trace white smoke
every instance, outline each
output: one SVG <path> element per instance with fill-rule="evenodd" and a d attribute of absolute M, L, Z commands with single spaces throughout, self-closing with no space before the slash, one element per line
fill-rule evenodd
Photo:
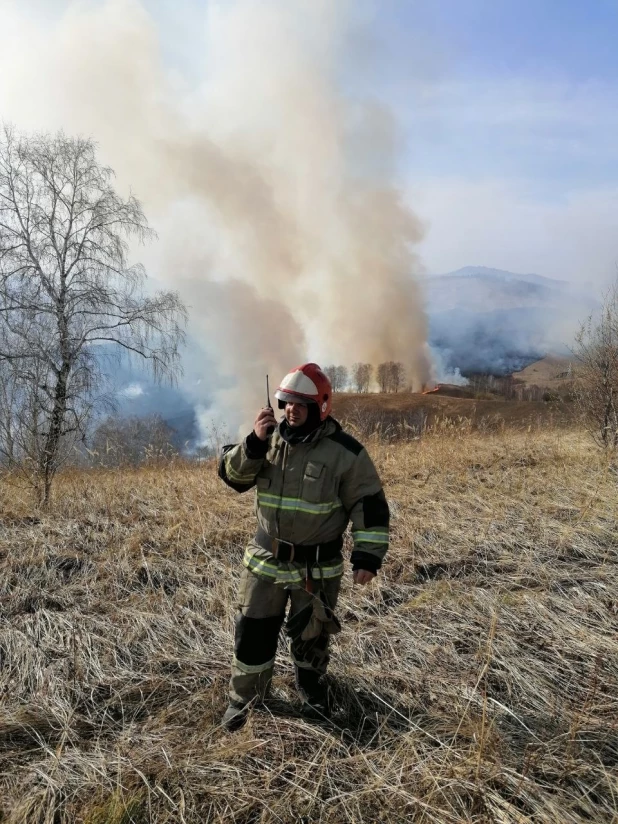
<path fill-rule="evenodd" d="M 342 362 L 402 360 L 413 385 L 420 388 L 429 378 L 425 319 L 413 274 L 420 269 L 412 248 L 422 237 L 420 224 L 404 203 L 393 176 L 396 165 L 396 123 L 383 105 L 348 94 L 342 82 L 356 4 L 331 0 L 237 0 L 210 4 L 203 20 L 204 46 L 199 75 L 190 83 L 164 66 L 156 24 L 139 0 L 69 3 L 52 25 L 29 16 L 14 3 L 0 0 L 4 35 L 0 60 L 0 112 L 19 128 L 59 129 L 96 138 L 103 157 L 118 173 L 118 187 L 135 191 L 161 240 L 142 255 L 150 271 L 168 287 L 177 288 L 191 309 L 190 333 L 218 364 L 217 385 L 231 387 L 219 393 L 216 405 L 227 414 L 229 427 L 251 420 L 256 407 L 263 404 L 263 376 L 268 370 L 276 381 L 291 367 L 310 358 Z"/>

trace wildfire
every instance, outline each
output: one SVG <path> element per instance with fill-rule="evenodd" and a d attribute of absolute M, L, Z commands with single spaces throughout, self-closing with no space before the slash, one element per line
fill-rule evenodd
<path fill-rule="evenodd" d="M 427 390 L 425 390 L 421 393 L 424 394 L 424 395 L 436 392 L 440 389 L 440 385 L 438 384 L 434 388 Z"/>

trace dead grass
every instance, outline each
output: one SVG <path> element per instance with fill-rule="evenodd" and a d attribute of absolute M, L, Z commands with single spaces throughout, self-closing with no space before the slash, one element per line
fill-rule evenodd
<path fill-rule="evenodd" d="M 563 426 L 572 427 L 576 412 L 573 404 L 564 402 L 515 401 L 489 395 L 485 398 L 457 397 L 439 392 L 431 392 L 426 394 L 403 392 L 399 393 L 367 394 L 342 393 L 334 395 L 333 402 L 335 418 L 353 422 L 360 431 L 371 433 L 376 429 L 389 436 L 398 429 L 451 426 L 454 421 L 464 428 L 481 432 L 494 432 L 506 427 L 523 430 Z"/>
<path fill-rule="evenodd" d="M 532 363 L 519 372 L 515 372 L 513 376 L 516 380 L 525 384 L 549 388 L 553 390 L 563 390 L 568 391 L 573 380 L 572 371 L 577 369 L 577 358 L 573 357 L 550 355 Z"/>
<path fill-rule="evenodd" d="M 37 514 L 15 486 L 2 484 L 0 545 L 0 820 L 5 824 L 121 824 L 217 822 L 380 822 L 554 824 L 618 822 L 618 607 L 616 474 L 579 432 L 537 429 L 480 434 L 465 426 L 446 425 L 416 443 L 370 445 L 393 508 L 393 541 L 388 564 L 374 587 L 353 591 L 347 572 L 339 614 L 345 626 L 333 649 L 332 685 L 339 707 L 332 730 L 304 722 L 294 711 L 291 667 L 286 654 L 280 657 L 273 705 L 253 714 L 246 728 L 230 737 L 217 724 L 225 704 L 233 620 L 233 599 L 243 544 L 253 528 L 252 499 L 226 491 L 211 465 L 68 473 L 60 479 L 53 512 Z"/>

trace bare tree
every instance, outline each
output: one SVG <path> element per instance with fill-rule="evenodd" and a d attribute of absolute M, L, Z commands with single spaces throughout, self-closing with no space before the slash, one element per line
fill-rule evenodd
<path fill-rule="evenodd" d="M 373 366 L 367 363 L 357 362 L 352 366 L 352 382 L 355 388 L 358 393 L 365 393 L 369 391 L 369 386 L 370 386 L 373 374 Z"/>
<path fill-rule="evenodd" d="M 348 371 L 345 366 L 337 365 L 329 365 L 323 369 L 331 384 L 333 392 L 341 392 L 345 387 L 348 380 Z"/>
<path fill-rule="evenodd" d="M 28 375 L 6 360 L 0 360 L 0 458 L 4 467 L 11 470 L 22 469 L 28 476 L 32 468 L 36 463 L 36 445 L 39 439 L 43 421 L 37 392 L 37 388 L 43 380 L 43 371 L 39 362 L 33 359 L 29 366 L 31 371 Z"/>
<path fill-rule="evenodd" d="M 334 392 L 335 390 L 334 386 L 336 382 L 336 366 L 332 364 L 323 368 L 324 373 L 329 380 Z"/>
<path fill-rule="evenodd" d="M 182 342 L 185 310 L 176 292 L 162 292 L 148 297 L 142 293 L 146 275 L 142 266 L 127 264 L 128 242 L 132 239 L 143 241 L 153 236 L 138 201 L 132 196 L 124 200 L 112 188 L 113 171 L 97 163 L 94 142 L 61 134 L 24 136 L 5 128 L 0 141 L 0 360 L 10 372 L 15 397 L 21 400 L 8 411 L 13 434 L 20 434 L 22 453 L 29 455 L 32 481 L 43 504 L 49 500 L 52 481 L 65 455 L 64 444 L 84 434 L 86 422 L 103 388 L 106 361 L 112 352 L 142 359 L 151 369 L 155 379 L 174 377 L 179 367 L 179 346 Z M 0 445 L 3 454 L 17 456 L 16 444 L 6 437 L 6 425 Z"/>
<path fill-rule="evenodd" d="M 378 364 L 376 376 L 380 392 L 384 393 L 390 390 L 391 375 L 390 362 L 385 362 Z"/>
<path fill-rule="evenodd" d="M 405 368 L 401 362 L 387 361 L 378 365 L 377 370 L 377 380 L 381 392 L 398 392 L 403 388 L 405 379 Z"/>
<path fill-rule="evenodd" d="M 575 371 L 574 394 L 583 419 L 594 440 L 603 447 L 614 449 L 618 446 L 618 285 L 617 283 L 605 297 L 598 317 L 590 316 L 580 329 L 576 337 L 576 345 L 575 354 L 577 362 Z"/>
<path fill-rule="evenodd" d="M 102 421 L 96 429 L 92 437 L 89 452 L 91 460 L 95 465 L 110 466 L 135 465 L 146 462 L 169 460 L 178 455 L 177 441 L 178 433 L 157 414 L 146 416 L 115 417 L 111 416 Z"/>
<path fill-rule="evenodd" d="M 402 389 L 405 381 L 405 370 L 404 365 L 400 362 L 394 362 L 389 362 L 390 382 L 390 390 L 396 393 Z"/>
<path fill-rule="evenodd" d="M 348 371 L 347 367 L 343 365 L 340 365 L 335 368 L 336 370 L 336 377 L 337 391 L 339 392 L 344 391 L 348 383 Z"/>

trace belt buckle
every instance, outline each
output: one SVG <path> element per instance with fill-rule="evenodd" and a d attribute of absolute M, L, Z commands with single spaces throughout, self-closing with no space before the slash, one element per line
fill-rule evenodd
<path fill-rule="evenodd" d="M 276 538 L 273 538 L 272 541 L 272 549 L 271 549 L 273 556 L 279 560 L 279 549 L 280 545 L 285 545 L 290 547 L 290 557 L 286 560 L 281 559 L 285 563 L 292 563 L 294 556 L 294 544 L 291 542 Z"/>

